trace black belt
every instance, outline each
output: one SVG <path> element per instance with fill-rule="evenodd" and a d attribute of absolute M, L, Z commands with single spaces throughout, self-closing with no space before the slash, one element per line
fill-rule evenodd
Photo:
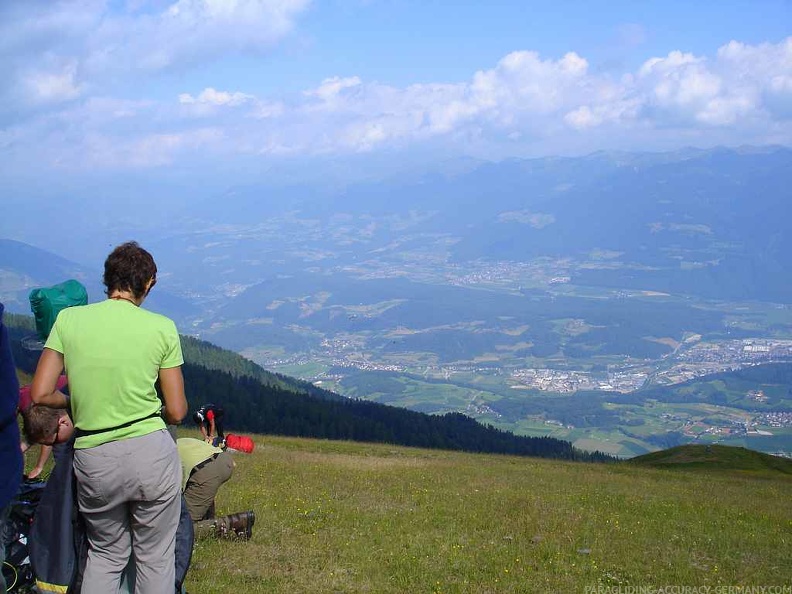
<path fill-rule="evenodd" d="M 124 428 L 129 427 L 135 424 L 152 418 L 161 417 L 159 409 L 157 411 L 144 417 L 127 422 L 117 426 L 102 429 L 90 430 L 85 430 L 78 427 L 75 427 L 76 432 L 78 437 L 100 434 Z"/>
<path fill-rule="evenodd" d="M 190 477 L 191 476 L 204 467 L 215 460 L 222 452 L 218 452 L 194 466 L 190 473 Z"/>

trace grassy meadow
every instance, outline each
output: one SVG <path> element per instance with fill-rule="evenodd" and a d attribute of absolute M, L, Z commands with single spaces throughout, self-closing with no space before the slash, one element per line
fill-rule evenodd
<path fill-rule="evenodd" d="M 257 518 L 251 542 L 197 541 L 186 586 L 189 593 L 452 593 L 628 591 L 624 587 L 713 586 L 782 586 L 792 584 L 792 475 L 775 470 L 656 469 L 628 463 L 598 465 L 491 455 L 470 454 L 379 445 L 290 438 L 253 436 L 257 447 L 252 454 L 235 453 L 237 467 L 231 481 L 222 487 L 217 500 L 217 514 L 253 509 Z"/>

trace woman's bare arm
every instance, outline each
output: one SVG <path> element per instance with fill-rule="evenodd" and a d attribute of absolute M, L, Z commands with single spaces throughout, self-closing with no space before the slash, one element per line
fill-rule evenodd
<path fill-rule="evenodd" d="M 31 398 L 34 403 L 46 405 L 55 408 L 66 408 L 68 403 L 65 395 L 57 389 L 57 381 L 64 369 L 64 359 L 62 353 L 45 347 L 40 357 L 31 387 Z"/>
<path fill-rule="evenodd" d="M 179 424 L 186 415 L 188 410 L 188 407 L 184 390 L 184 382 L 181 367 L 160 369 L 159 374 L 160 386 L 163 394 L 165 407 L 164 414 L 166 422 L 170 424 Z"/>

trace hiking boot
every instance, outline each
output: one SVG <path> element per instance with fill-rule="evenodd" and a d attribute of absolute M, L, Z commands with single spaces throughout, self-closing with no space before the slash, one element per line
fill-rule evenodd
<path fill-rule="evenodd" d="M 248 541 L 252 536 L 252 531 L 255 520 L 255 515 L 253 511 L 248 511 L 230 515 L 231 522 L 231 530 L 235 533 L 237 537 Z"/>
<path fill-rule="evenodd" d="M 256 514 L 250 511 L 220 517 L 210 520 L 202 520 L 194 524 L 196 538 L 211 535 L 217 538 L 226 538 L 230 540 L 249 540 L 253 533 L 253 524 L 256 520 Z"/>
<path fill-rule="evenodd" d="M 225 516 L 215 519 L 215 526 L 216 534 L 222 538 L 249 540 L 252 535 L 252 530 L 255 520 L 255 515 L 253 511 L 246 511 Z"/>

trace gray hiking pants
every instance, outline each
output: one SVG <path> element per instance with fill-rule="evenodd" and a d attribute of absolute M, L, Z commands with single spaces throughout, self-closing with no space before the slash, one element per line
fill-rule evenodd
<path fill-rule="evenodd" d="M 78 504 L 86 523 L 89 549 L 81 594 L 105 594 L 118 592 L 122 573 L 133 553 L 136 571 L 135 592 L 149 594 L 171 594 L 175 588 L 175 536 L 179 520 L 181 505 L 180 499 L 181 467 L 175 443 L 165 429 L 147 435 L 108 443 L 91 448 L 75 450 L 74 468 L 78 486 Z"/>

